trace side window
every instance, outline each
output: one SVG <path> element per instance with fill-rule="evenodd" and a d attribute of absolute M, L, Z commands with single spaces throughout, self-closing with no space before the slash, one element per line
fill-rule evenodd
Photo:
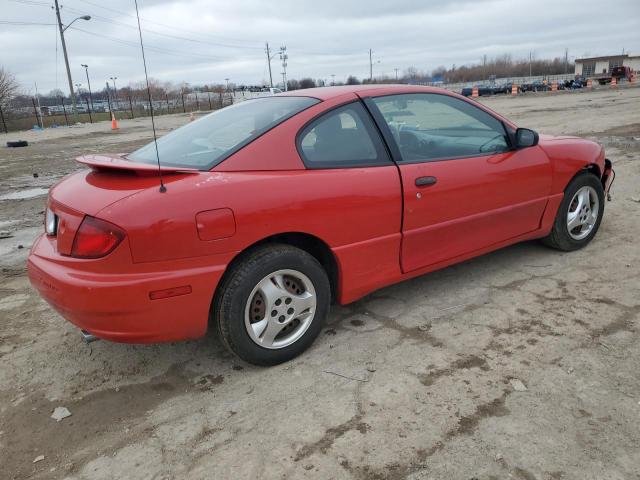
<path fill-rule="evenodd" d="M 318 118 L 304 128 L 298 135 L 298 150 L 307 168 L 336 168 L 359 167 L 390 165 L 391 163 L 380 137 L 363 106 L 359 103 L 352 103 L 345 106 L 332 110 Z"/>
<path fill-rule="evenodd" d="M 462 100 L 442 94 L 406 94 L 372 98 L 373 101 L 380 111 L 399 147 L 403 162 L 416 162 L 474 156 L 489 155 L 509 150 L 509 144 L 503 124 L 488 113 Z"/>

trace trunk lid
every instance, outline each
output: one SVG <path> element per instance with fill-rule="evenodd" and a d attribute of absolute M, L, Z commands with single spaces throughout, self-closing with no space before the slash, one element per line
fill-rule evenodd
<path fill-rule="evenodd" d="M 152 165 L 130 162 L 120 155 L 106 156 L 91 155 L 75 159 L 80 163 L 90 166 L 92 170 L 81 170 L 64 178 L 50 189 L 49 194 L 48 205 L 57 217 L 56 239 L 58 252 L 66 255 L 70 254 L 76 232 L 85 215 L 95 216 L 106 207 L 146 189 L 159 187 L 158 167 Z M 188 173 L 184 170 L 170 167 L 161 167 L 165 184 L 169 184 L 197 171 L 193 170 Z"/>

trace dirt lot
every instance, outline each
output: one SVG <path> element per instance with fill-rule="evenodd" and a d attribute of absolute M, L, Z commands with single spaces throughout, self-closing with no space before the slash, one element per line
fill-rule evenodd
<path fill-rule="evenodd" d="M 41 226 L 45 190 L 63 175 L 79 168 L 71 159 L 81 153 L 129 151 L 149 140 L 148 120 L 124 121 L 116 133 L 107 124 L 7 135 L 0 140 L 24 138 L 33 144 L 25 149 L 0 149 L 0 257 L 0 478 L 128 478 L 190 478 L 523 479 L 640 479 L 640 247 L 640 88 L 613 91 L 547 94 L 481 99 L 491 107 L 522 125 L 550 134 L 572 133 L 603 142 L 618 174 L 599 234 L 586 249 L 568 254 L 550 250 L 531 241 L 375 293 L 348 307 L 335 307 L 320 338 L 305 355 L 287 364 L 265 370 L 242 363 L 225 352 L 214 334 L 199 341 L 160 345 L 134 346 L 101 342 L 85 345 L 76 330 L 53 311 L 30 288 L 25 273 L 25 254 Z M 161 133 L 188 121 L 186 115 L 159 118 Z M 66 407 L 73 415 L 57 422 L 50 417 L 55 407 Z"/>

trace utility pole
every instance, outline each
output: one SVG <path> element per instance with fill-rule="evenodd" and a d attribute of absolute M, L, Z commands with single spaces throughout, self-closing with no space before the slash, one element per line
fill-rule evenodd
<path fill-rule="evenodd" d="M 268 42 L 266 42 L 266 52 L 268 64 L 269 74 L 270 87 L 273 88 L 273 83 L 272 74 L 271 63 L 272 57 L 270 53 L 270 50 Z"/>
<path fill-rule="evenodd" d="M 286 46 L 281 46 L 280 48 L 280 52 L 279 54 L 282 61 L 283 72 L 282 73 L 283 79 L 283 83 L 284 91 L 287 91 L 288 89 L 287 87 L 286 72 L 288 56 L 286 52 Z"/>
<path fill-rule="evenodd" d="M 229 91 L 229 78 L 225 78 L 226 84 L 226 90 Z"/>
<path fill-rule="evenodd" d="M 565 48 L 565 57 L 564 61 L 565 65 L 565 72 L 563 73 L 567 74 L 568 68 L 568 48 Z"/>
<path fill-rule="evenodd" d="M 72 109 L 73 113 L 77 121 L 78 113 L 76 103 L 76 99 L 73 87 L 73 83 L 70 70 L 63 27 L 62 24 L 58 0 L 54 0 L 55 7 L 56 13 L 63 51 L 68 80 L 69 87 L 72 103 Z"/>
<path fill-rule="evenodd" d="M 484 79 L 486 82 L 487 78 L 487 69 L 486 71 L 487 56 L 485 53 L 483 56 L 483 67 Z"/>
<path fill-rule="evenodd" d="M 394 68 L 395 72 L 395 79 L 397 83 L 398 80 L 398 73 L 399 69 L 398 68 Z"/>
<path fill-rule="evenodd" d="M 332 80 L 331 86 L 334 86 L 335 84 L 335 74 L 331 74 Z"/>
<path fill-rule="evenodd" d="M 42 117 L 42 110 L 41 108 L 39 95 L 38 91 L 37 82 L 34 82 L 35 90 L 35 97 L 37 104 L 37 112 L 39 115 L 39 125 L 43 127 L 44 127 L 44 125 Z"/>
<path fill-rule="evenodd" d="M 78 114 L 75 95 L 73 87 L 73 83 L 69 63 L 68 56 L 64 34 L 64 31 L 74 22 L 79 19 L 90 20 L 91 17 L 87 15 L 74 19 L 70 24 L 63 28 L 60 12 L 60 9 L 58 0 L 54 0 L 54 6 L 56 13 L 57 21 L 59 29 L 63 51 L 68 80 L 69 87 L 72 104 L 72 108 L 76 121 L 78 120 Z"/>
<path fill-rule="evenodd" d="M 86 64 L 81 64 L 81 66 L 85 68 L 86 76 L 88 85 L 89 97 L 92 111 L 94 109 L 92 97 L 92 93 L 90 83 L 88 71 L 88 65 Z"/>
<path fill-rule="evenodd" d="M 372 67 L 373 63 L 372 62 L 372 49 L 369 49 L 369 55 L 370 71 L 370 75 L 369 79 L 371 83 L 373 78 Z"/>
<path fill-rule="evenodd" d="M 532 53 L 530 50 L 529 55 L 529 64 L 530 68 L 529 77 L 533 76 L 532 75 Z"/>
<path fill-rule="evenodd" d="M 108 81 L 106 81 L 105 84 L 106 84 L 107 98 L 109 112 L 110 114 L 114 112 L 113 105 L 111 98 L 110 87 Z"/>

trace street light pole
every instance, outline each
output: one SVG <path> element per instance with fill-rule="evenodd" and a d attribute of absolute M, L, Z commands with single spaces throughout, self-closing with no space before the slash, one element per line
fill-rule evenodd
<path fill-rule="evenodd" d="M 116 81 L 118 77 L 110 77 L 113 83 L 114 95 L 115 110 L 117 110 L 118 106 L 119 106 L 117 96 L 117 92 Z"/>
<path fill-rule="evenodd" d="M 87 15 L 74 19 L 67 27 L 63 27 L 58 0 L 54 0 L 55 9 L 61 40 L 66 68 L 71 99 L 72 101 L 72 110 L 77 122 L 78 118 L 78 114 L 76 102 L 76 98 L 73 87 L 73 83 L 71 75 L 65 39 L 64 32 L 72 23 L 79 19 L 90 20 L 91 17 Z"/>
<path fill-rule="evenodd" d="M 88 71 L 88 65 L 84 64 L 81 64 L 81 66 L 85 68 L 86 75 L 88 86 L 89 96 L 91 107 L 91 109 L 94 109 L 92 97 L 92 93 L 90 83 Z"/>
<path fill-rule="evenodd" d="M 226 84 L 226 90 L 229 91 L 229 78 L 225 78 Z"/>
<path fill-rule="evenodd" d="M 372 49 L 369 49 L 369 58 L 370 70 L 370 74 L 369 81 L 372 82 L 373 76 L 373 72 L 372 67 L 373 69 L 372 56 Z"/>

